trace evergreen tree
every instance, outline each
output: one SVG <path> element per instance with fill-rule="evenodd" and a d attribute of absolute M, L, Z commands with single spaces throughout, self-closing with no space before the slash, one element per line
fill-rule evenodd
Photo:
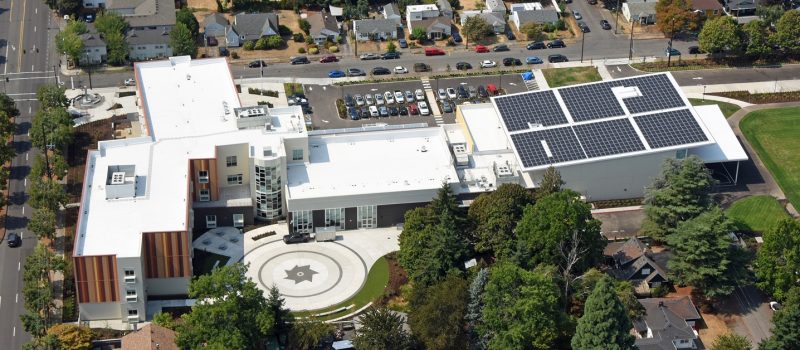
<path fill-rule="evenodd" d="M 800 222 L 790 218 L 786 218 L 763 234 L 764 242 L 758 251 L 756 261 L 754 265 L 758 287 L 778 300 L 783 301 L 792 294 L 792 288 L 798 288 L 797 271 L 800 271 Z"/>
<path fill-rule="evenodd" d="M 623 350 L 634 349 L 634 337 L 630 334 L 631 324 L 626 311 L 615 291 L 613 281 L 605 275 L 596 285 L 586 302 L 583 316 L 579 319 L 576 332 L 572 339 L 571 344 L 573 350 L 587 350 L 596 349 Z"/>
<path fill-rule="evenodd" d="M 364 313 L 360 320 L 362 327 L 357 331 L 353 341 L 356 349 L 363 350 L 407 350 L 411 349 L 411 337 L 403 328 L 403 320 L 401 316 L 385 308 L 371 308 Z"/>
<path fill-rule="evenodd" d="M 542 175 L 542 179 L 536 189 L 536 198 L 542 198 L 553 193 L 561 191 L 562 187 L 565 183 L 562 179 L 560 174 L 553 166 L 549 166 Z"/>
<path fill-rule="evenodd" d="M 484 298 L 483 294 L 487 284 L 490 271 L 486 268 L 482 268 L 475 276 L 469 288 L 469 303 L 467 307 L 467 312 L 465 317 L 467 322 L 467 333 L 469 337 L 470 350 L 486 350 L 488 346 L 488 341 L 491 337 L 491 331 L 487 329 L 487 333 L 483 336 L 478 333 L 478 329 L 482 328 L 483 324 L 482 315 L 484 304 Z"/>
<path fill-rule="evenodd" d="M 759 350 L 789 350 L 800 349 L 800 305 L 794 303 L 784 305 L 784 308 L 776 312 L 773 318 L 774 326 L 772 330 L 772 336 L 759 344 Z"/>
<path fill-rule="evenodd" d="M 293 320 L 290 310 L 285 307 L 285 301 L 280 294 L 279 290 L 273 285 L 269 290 L 269 295 L 267 298 L 267 309 L 273 317 L 274 321 L 273 334 L 278 335 L 285 335 L 288 331 L 289 325 Z"/>
<path fill-rule="evenodd" d="M 176 22 L 180 22 L 187 26 L 191 33 L 192 33 L 193 37 L 197 37 L 199 34 L 199 24 L 191 9 L 187 7 L 184 7 L 177 11 L 176 16 Z"/>
<path fill-rule="evenodd" d="M 729 333 L 718 336 L 712 344 L 710 350 L 752 350 L 752 344 L 749 339 L 745 337 L 738 334 L 733 333 Z"/>

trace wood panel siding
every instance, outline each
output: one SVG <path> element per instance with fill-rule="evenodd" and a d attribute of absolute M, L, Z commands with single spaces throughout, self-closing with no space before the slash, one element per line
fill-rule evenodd
<path fill-rule="evenodd" d="M 200 189 L 209 189 L 210 197 L 210 201 L 217 201 L 219 196 L 218 185 L 218 179 L 216 159 L 196 159 L 191 161 L 191 169 L 194 188 L 194 200 L 199 202 Z M 200 183 L 199 178 L 199 171 L 208 171 L 209 177 L 208 183 Z"/>
<path fill-rule="evenodd" d="M 112 255 L 105 255 L 103 256 L 82 256 L 73 258 L 74 263 L 76 286 L 79 303 L 92 303 L 115 302 L 119 302 L 119 290 L 118 275 L 116 257 Z"/>
<path fill-rule="evenodd" d="M 162 278 L 191 277 L 191 267 L 189 245 L 189 240 L 187 232 L 151 232 L 143 234 L 144 269 L 146 278 Z"/>

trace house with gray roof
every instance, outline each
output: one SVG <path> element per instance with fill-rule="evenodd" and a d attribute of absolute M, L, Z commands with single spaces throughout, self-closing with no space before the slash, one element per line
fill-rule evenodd
<path fill-rule="evenodd" d="M 248 41 L 256 41 L 263 37 L 279 35 L 278 22 L 278 16 L 274 13 L 240 13 L 235 15 L 232 25 L 228 27 L 227 32 L 225 35 L 228 46 L 237 47 Z"/>
<path fill-rule="evenodd" d="M 385 19 L 389 19 L 395 21 L 400 28 L 403 24 L 403 19 L 399 9 L 396 3 L 392 2 L 383 6 L 382 13 Z"/>
<path fill-rule="evenodd" d="M 205 37 L 220 37 L 225 36 L 226 32 L 226 28 L 230 25 L 228 21 L 223 14 L 217 13 L 211 13 L 204 18 L 202 24 L 201 24 L 203 28 Z"/>
<path fill-rule="evenodd" d="M 549 24 L 557 24 L 559 17 L 557 11 L 553 9 L 547 8 L 548 9 L 515 11 L 510 16 L 511 20 L 518 29 L 528 23 Z"/>
<path fill-rule="evenodd" d="M 460 17 L 460 22 L 462 26 L 465 24 L 467 19 L 473 17 L 477 16 L 483 19 L 492 26 L 494 33 L 501 33 L 505 32 L 506 25 L 505 16 L 501 13 L 485 11 L 486 12 L 478 11 L 463 11 Z"/>
<path fill-rule="evenodd" d="M 164 29 L 130 29 L 126 35 L 126 41 L 129 47 L 129 60 L 137 61 L 166 58 L 173 55 L 172 49 L 169 45 L 170 36 L 168 31 Z"/>
<path fill-rule="evenodd" d="M 486 8 L 488 11 L 500 13 L 505 14 L 507 10 L 503 1 L 501 0 L 486 0 L 485 2 Z"/>
<path fill-rule="evenodd" d="M 730 15 L 738 17 L 743 16 L 753 15 L 757 6 L 757 0 L 723 0 L 724 8 Z"/>
<path fill-rule="evenodd" d="M 107 57 L 107 47 L 105 42 L 102 38 L 100 34 L 92 31 L 92 32 L 82 34 L 79 36 L 84 46 L 84 53 L 79 59 L 79 65 L 98 64 L 105 62 Z"/>
<path fill-rule="evenodd" d="M 622 11 L 624 18 L 630 22 L 636 21 L 642 24 L 654 24 L 656 15 L 656 6 L 657 0 L 629 0 L 622 5 Z"/>
<path fill-rule="evenodd" d="M 310 25 L 310 29 L 309 36 L 311 36 L 316 44 L 321 45 L 327 40 L 336 41 L 338 40 L 340 33 L 338 22 L 337 22 L 335 17 L 323 9 L 322 11 L 316 12 L 309 12 L 306 19 Z"/>
<path fill-rule="evenodd" d="M 636 293 L 640 295 L 649 295 L 652 289 L 665 284 L 669 283 L 668 275 L 665 269 L 658 263 L 652 257 L 648 246 L 643 243 L 636 237 L 633 237 L 624 242 L 612 242 L 608 244 L 604 250 L 604 255 L 607 259 L 608 264 L 612 267 L 610 273 L 618 279 L 632 282 L 634 286 Z"/>
<path fill-rule="evenodd" d="M 382 40 L 397 39 L 398 29 L 398 25 L 396 21 L 392 19 L 373 19 L 357 20 L 353 21 L 353 32 L 354 30 L 356 40 L 362 41 L 375 40 Z"/>
<path fill-rule="evenodd" d="M 426 18 L 418 21 L 412 22 L 413 28 L 421 27 L 424 28 L 429 39 L 438 39 L 446 37 L 451 35 L 452 26 L 451 21 L 449 18 L 442 16 L 436 17 Z"/>
<path fill-rule="evenodd" d="M 164 29 L 171 30 L 174 26 L 176 22 L 175 12 L 176 10 L 174 0 L 91 0 L 96 2 L 91 5 L 114 12 L 122 16 L 126 21 L 131 29 Z"/>
<path fill-rule="evenodd" d="M 644 316 L 633 321 L 636 338 L 635 345 L 639 350 L 663 350 L 686 349 L 696 349 L 698 334 L 696 330 L 698 323 L 702 319 L 695 306 L 687 295 L 680 298 L 651 298 L 638 300 L 645 310 Z"/>
<path fill-rule="evenodd" d="M 444 16 L 449 17 L 452 21 L 454 12 L 450 3 L 448 0 L 436 0 L 436 4 L 439 10 L 441 16 Z"/>

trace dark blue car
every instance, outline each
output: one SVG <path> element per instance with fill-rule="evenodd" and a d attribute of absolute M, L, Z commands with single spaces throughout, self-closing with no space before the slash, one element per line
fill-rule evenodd
<path fill-rule="evenodd" d="M 458 32 L 453 32 L 452 34 L 452 38 L 454 42 L 458 43 L 462 42 L 462 38 Z"/>
<path fill-rule="evenodd" d="M 345 77 L 345 73 L 343 71 L 339 70 L 333 70 L 328 73 L 328 77 L 331 78 L 338 78 Z"/>
<path fill-rule="evenodd" d="M 542 64 L 543 62 L 539 57 L 535 56 L 531 56 L 526 58 L 526 63 L 529 64 Z"/>
<path fill-rule="evenodd" d="M 359 111 L 354 107 L 347 107 L 347 111 L 349 116 L 351 119 L 352 120 L 359 120 L 360 118 Z"/>

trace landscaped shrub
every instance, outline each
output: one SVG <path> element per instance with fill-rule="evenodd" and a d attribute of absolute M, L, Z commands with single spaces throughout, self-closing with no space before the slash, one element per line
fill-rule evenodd
<path fill-rule="evenodd" d="M 301 33 L 295 33 L 292 35 L 293 41 L 298 42 L 304 42 L 305 38 L 303 34 Z"/>
<path fill-rule="evenodd" d="M 307 53 L 306 52 L 306 49 L 302 47 L 298 48 L 298 53 L 303 54 Z"/>
<path fill-rule="evenodd" d="M 293 33 L 291 30 L 291 29 L 284 25 L 279 25 L 279 32 L 280 36 L 286 36 L 293 35 Z"/>
<path fill-rule="evenodd" d="M 309 47 L 308 53 L 312 55 L 315 55 L 319 53 L 319 49 L 315 47 L 311 47 L 310 49 Z"/>
<path fill-rule="evenodd" d="M 234 59 L 239 59 L 239 55 L 236 51 L 232 51 L 230 54 L 231 58 Z"/>
<path fill-rule="evenodd" d="M 328 49 L 329 52 L 333 53 L 337 53 L 339 50 L 337 46 L 330 46 Z"/>
<path fill-rule="evenodd" d="M 266 37 L 262 37 L 257 40 L 254 46 L 254 49 L 258 50 L 262 50 L 267 49 L 267 39 Z"/>
<path fill-rule="evenodd" d="M 276 232 L 274 231 L 269 231 L 267 232 L 253 236 L 252 238 L 254 241 L 257 240 L 271 236 L 276 235 Z"/>
<path fill-rule="evenodd" d="M 342 120 L 347 118 L 347 112 L 345 104 L 343 100 L 341 99 L 337 99 L 336 101 L 336 105 L 339 116 Z"/>
<path fill-rule="evenodd" d="M 257 104 L 260 105 L 265 105 L 269 108 L 273 108 L 274 107 L 273 104 L 267 101 L 258 101 Z"/>
<path fill-rule="evenodd" d="M 285 42 L 281 37 L 277 36 L 271 36 L 266 39 L 266 48 L 269 49 L 277 49 L 283 47 L 285 44 Z"/>
<path fill-rule="evenodd" d="M 252 41 L 246 41 L 242 46 L 243 49 L 247 51 L 253 50 L 255 45 L 256 44 Z"/>
<path fill-rule="evenodd" d="M 271 97 L 275 97 L 275 98 L 279 97 L 279 93 L 278 91 L 270 90 L 262 90 L 262 95 Z"/>
<path fill-rule="evenodd" d="M 651 289 L 651 297 L 658 298 L 664 297 L 665 296 L 669 293 L 669 289 L 671 289 L 666 285 L 663 284 Z"/>

